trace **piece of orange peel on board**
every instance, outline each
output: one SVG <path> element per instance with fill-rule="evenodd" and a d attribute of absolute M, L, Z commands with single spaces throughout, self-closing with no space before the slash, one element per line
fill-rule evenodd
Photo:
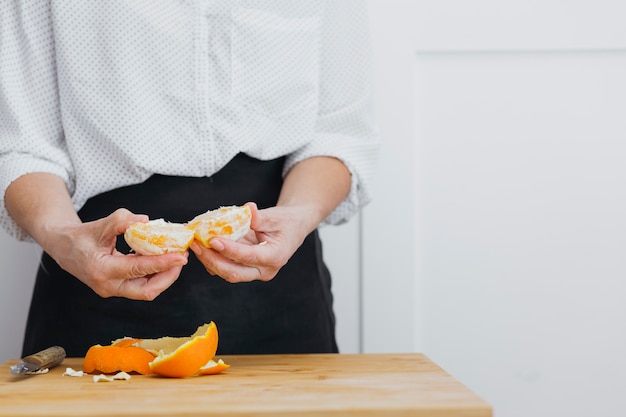
<path fill-rule="evenodd" d="M 186 377 L 194 375 L 213 358 L 217 350 L 218 342 L 218 336 L 217 327 L 213 321 L 198 328 L 196 332 L 190 337 L 165 337 L 158 339 L 146 339 L 137 343 L 137 346 L 145 349 L 151 352 L 156 352 L 156 356 L 153 361 L 149 364 L 151 371 L 162 376 L 173 377 Z"/>
<path fill-rule="evenodd" d="M 90 373 L 97 371 L 108 374 L 120 371 L 127 372 L 135 372 L 141 374 L 151 374 L 149 363 L 155 358 L 154 354 L 142 348 L 131 345 L 117 345 L 114 343 L 108 346 L 95 345 L 90 347 L 85 356 L 83 363 L 83 372 Z"/>
<path fill-rule="evenodd" d="M 125 371 L 122 366 L 128 367 L 130 361 L 133 369 L 126 371 L 147 374 L 156 374 L 161 376 L 182 378 L 197 375 L 209 375 L 219 373 L 229 368 L 221 359 L 216 362 L 214 357 L 218 347 L 218 334 L 217 327 L 213 321 L 199 327 L 194 334 L 188 337 L 165 337 L 154 339 L 137 339 L 126 337 L 113 341 L 110 346 L 92 346 L 86 356 L 83 370 L 89 373 L 98 370 L 105 373 L 112 373 L 118 371 Z M 142 359 L 134 355 L 124 356 L 125 352 L 131 353 L 134 349 L 143 351 L 147 354 Z M 115 355 L 106 354 L 112 352 L 111 348 L 115 348 Z M 88 359 L 90 351 L 92 356 Z"/>
<path fill-rule="evenodd" d="M 210 249 L 210 240 L 215 237 L 224 237 L 233 240 L 237 240 L 246 235 L 250 229 L 251 217 L 250 207 L 245 206 L 229 206 L 211 210 L 197 216 L 185 224 L 168 222 L 163 219 L 150 220 L 146 223 L 138 222 L 128 227 L 124 234 L 124 238 L 134 252 L 144 255 L 156 255 L 168 253 L 182 253 L 187 251 L 194 239 Z"/>

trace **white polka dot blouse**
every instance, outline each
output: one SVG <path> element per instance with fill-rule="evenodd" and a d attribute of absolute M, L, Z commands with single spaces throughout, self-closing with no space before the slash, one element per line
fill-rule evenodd
<path fill-rule="evenodd" d="M 105 0 L 1 0 L 0 5 L 0 183 L 2 194 L 14 179 L 31 172 L 48 172 L 60 176 L 66 183 L 77 211 L 89 197 L 119 187 L 142 182 L 152 175 L 211 176 L 240 152 L 264 161 L 286 155 L 285 173 L 295 164 L 306 158 L 322 155 L 339 157 L 353 174 L 350 194 L 323 223 L 336 224 L 347 220 L 370 199 L 372 178 L 379 145 L 372 104 L 371 61 L 366 3 L 358 0 Z M 1 205 L 0 222 L 7 232 L 19 239 L 28 238 Z"/>

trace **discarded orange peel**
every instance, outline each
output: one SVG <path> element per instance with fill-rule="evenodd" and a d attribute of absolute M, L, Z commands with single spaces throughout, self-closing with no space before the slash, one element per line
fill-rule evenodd
<path fill-rule="evenodd" d="M 229 368 L 221 359 L 215 362 L 214 358 L 218 344 L 218 334 L 217 327 L 213 321 L 199 327 L 194 334 L 188 337 L 165 337 L 154 339 L 136 339 L 127 337 L 115 340 L 110 346 L 95 345 L 90 348 L 86 355 L 83 367 L 84 372 L 90 373 L 96 370 L 105 373 L 113 373 L 118 371 L 133 372 L 144 374 L 157 374 L 162 376 L 183 378 L 195 375 L 209 375 L 219 373 Z"/>
<path fill-rule="evenodd" d="M 210 247 L 210 239 L 217 237 L 225 237 L 233 240 L 237 240 L 244 236 L 250 229 L 251 217 L 251 211 L 249 207 L 245 206 L 229 206 L 211 210 L 197 216 L 186 224 L 167 222 L 163 219 L 150 220 L 146 223 L 138 222 L 131 225 L 124 233 L 124 237 L 129 246 L 138 254 L 147 255 L 155 255 L 167 253 L 184 253 L 195 239 L 206 247 Z"/>
<path fill-rule="evenodd" d="M 92 373 L 96 370 L 106 374 L 114 373 L 119 371 L 128 372 L 134 372 L 142 374 L 148 374 L 152 373 L 149 364 L 156 356 L 145 349 L 134 346 L 117 346 L 113 345 L 107 346 L 95 345 L 90 347 L 85 356 L 83 363 L 83 371 L 87 373 Z"/>
<path fill-rule="evenodd" d="M 223 372 L 231 366 L 225 363 L 220 359 L 216 362 L 212 359 L 206 364 L 198 370 L 198 375 L 211 375 Z"/>
<path fill-rule="evenodd" d="M 131 376 L 127 373 L 122 371 L 114 375 L 110 376 L 104 375 L 105 374 L 95 375 L 93 377 L 93 382 L 97 383 L 100 382 L 112 382 L 116 380 L 131 380 Z"/>
<path fill-rule="evenodd" d="M 153 352 L 158 349 L 157 355 L 149 365 L 151 371 L 162 376 L 173 377 L 187 377 L 196 374 L 200 369 L 204 365 L 212 359 L 216 353 L 218 342 L 218 336 L 217 327 L 213 321 L 198 328 L 196 332 L 190 337 L 184 338 L 166 337 L 158 339 L 148 340 L 144 340 L 138 343 L 138 346 Z"/>

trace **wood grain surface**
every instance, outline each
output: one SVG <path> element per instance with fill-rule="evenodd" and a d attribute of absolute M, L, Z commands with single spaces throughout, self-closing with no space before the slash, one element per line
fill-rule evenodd
<path fill-rule="evenodd" d="M 94 416 L 117 415 L 142 416 L 296 416 L 300 417 L 323 416 L 419 416 L 440 417 L 447 416 L 488 417 L 492 415 L 492 407 L 422 354 L 263 355 L 227 356 L 220 357 L 232 366 L 222 374 L 175 379 L 153 376 L 135 375 L 129 380 L 95 383 L 90 375 L 79 377 L 61 376 L 67 367 L 82 370 L 82 358 L 66 358 L 60 366 L 45 374 L 29 376 L 10 375 L 9 367 L 18 361 L 7 361 L 0 376 L 0 416 Z"/>

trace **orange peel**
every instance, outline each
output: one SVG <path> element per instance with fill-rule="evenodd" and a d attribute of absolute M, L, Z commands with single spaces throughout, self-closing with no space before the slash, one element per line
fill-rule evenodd
<path fill-rule="evenodd" d="M 112 341 L 110 346 L 93 345 L 88 351 L 83 362 L 83 371 L 87 373 L 98 371 L 108 374 L 120 371 L 144 374 L 155 374 L 167 377 L 175 377 L 182 378 L 194 375 L 208 375 L 221 372 L 230 367 L 220 359 L 217 363 L 213 360 L 218 347 L 218 331 L 215 322 L 210 322 L 197 328 L 196 332 L 188 337 L 165 337 L 154 339 L 139 339 L 126 337 Z"/>
<path fill-rule="evenodd" d="M 97 371 L 107 374 L 115 373 L 119 371 L 128 372 L 134 372 L 142 374 L 148 374 L 152 373 L 149 363 L 154 359 L 155 355 L 148 351 L 142 348 L 134 346 L 119 346 L 111 345 L 109 346 L 95 345 L 90 347 L 85 356 L 83 363 L 83 372 L 90 373 Z"/>
<path fill-rule="evenodd" d="M 156 352 L 156 356 L 149 364 L 150 370 L 154 373 L 162 376 L 183 378 L 194 375 L 207 363 L 213 358 L 217 350 L 218 340 L 218 334 L 217 327 L 213 321 L 198 328 L 196 332 L 190 337 L 166 337 L 158 339 L 144 339 L 136 345 L 151 352 Z"/>
<path fill-rule="evenodd" d="M 230 367 L 230 365 L 225 363 L 221 358 L 216 363 L 212 358 L 208 363 L 201 367 L 197 374 L 200 375 L 211 375 L 220 373 L 224 371 Z"/>

